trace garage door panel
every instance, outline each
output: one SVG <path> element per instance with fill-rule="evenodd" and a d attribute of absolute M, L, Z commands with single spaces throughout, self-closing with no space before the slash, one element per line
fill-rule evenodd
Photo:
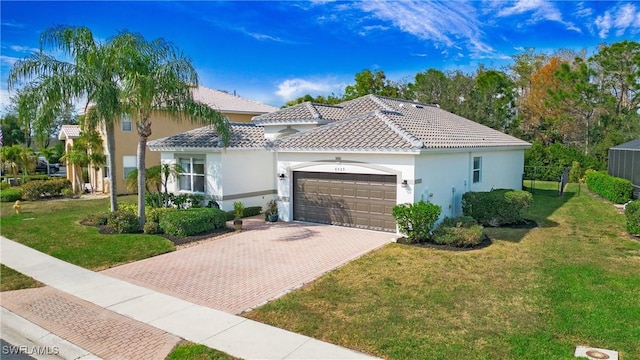
<path fill-rule="evenodd" d="M 362 174 L 294 172 L 294 219 L 298 220 L 337 225 L 388 231 L 395 231 L 396 225 L 392 215 L 392 209 L 396 202 L 396 175 L 372 175 Z"/>

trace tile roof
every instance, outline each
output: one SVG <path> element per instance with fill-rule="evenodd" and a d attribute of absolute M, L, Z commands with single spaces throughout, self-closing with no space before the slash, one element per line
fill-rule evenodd
<path fill-rule="evenodd" d="M 414 102 L 371 95 L 338 104 L 343 110 L 343 120 L 308 131 L 283 138 L 276 143 L 277 148 L 283 150 L 370 150 L 401 151 L 425 149 L 446 149 L 469 148 L 500 147 L 506 146 L 529 147 L 529 143 L 433 106 Z"/>
<path fill-rule="evenodd" d="M 324 104 L 318 104 L 309 102 L 305 102 L 291 107 L 283 108 L 271 113 L 254 117 L 252 121 L 257 125 L 274 124 L 324 124 L 338 120 L 342 120 L 346 118 L 346 114 L 343 107 Z"/>
<path fill-rule="evenodd" d="M 193 92 L 194 99 L 206 104 L 215 109 L 221 112 L 236 113 L 261 114 L 273 112 L 277 110 L 277 108 L 251 100 L 250 100 L 221 91 L 212 89 L 202 86 L 198 86 Z"/>
<path fill-rule="evenodd" d="M 81 129 L 79 125 L 62 125 L 60 131 L 58 135 L 58 139 L 60 140 L 77 138 L 81 135 L 80 134 Z"/>
<path fill-rule="evenodd" d="M 623 149 L 626 150 L 640 150 L 640 139 L 636 139 L 631 141 L 615 146 L 609 149 L 621 150 Z"/>
<path fill-rule="evenodd" d="M 149 149 L 156 151 L 164 151 L 181 148 L 222 148 L 218 134 L 214 127 L 210 126 L 200 128 L 163 138 L 158 139 L 148 142 Z M 231 123 L 231 134 L 227 148 L 245 149 L 250 148 L 260 148 L 264 147 L 266 143 L 264 135 L 264 129 L 253 124 L 243 123 Z"/>

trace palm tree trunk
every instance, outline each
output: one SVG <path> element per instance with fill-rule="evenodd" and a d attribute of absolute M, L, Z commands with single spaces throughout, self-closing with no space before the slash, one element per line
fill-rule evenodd
<path fill-rule="evenodd" d="M 139 136 L 139 141 L 137 150 L 138 166 L 138 214 L 139 222 L 141 229 L 144 225 L 146 220 L 145 215 L 145 202 L 146 180 L 146 149 L 148 138 L 151 134 L 151 122 L 148 117 L 144 117 L 137 125 L 137 128 Z"/>
<path fill-rule="evenodd" d="M 110 206 L 111 211 L 117 211 L 118 207 L 117 203 L 116 182 L 116 178 L 115 174 L 116 172 L 115 149 L 115 134 L 114 123 L 111 121 L 107 121 L 105 125 L 106 133 L 107 147 L 107 151 L 109 155 L 109 184 Z"/>

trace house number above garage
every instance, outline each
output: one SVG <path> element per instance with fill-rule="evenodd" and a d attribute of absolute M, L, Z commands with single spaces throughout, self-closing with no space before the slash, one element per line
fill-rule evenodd
<path fill-rule="evenodd" d="M 342 172 L 346 171 L 346 168 L 344 167 L 335 167 L 334 170 L 336 172 Z"/>

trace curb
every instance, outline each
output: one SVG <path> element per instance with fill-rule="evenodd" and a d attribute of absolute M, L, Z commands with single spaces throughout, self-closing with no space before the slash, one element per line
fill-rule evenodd
<path fill-rule="evenodd" d="M 57 358 L 87 360 L 101 360 L 101 358 L 80 347 L 63 339 L 41 327 L 0 306 L 0 316 L 2 320 L 2 331 L 3 339 L 14 344 L 19 347 L 25 346 L 20 350 L 26 350 L 27 354 L 39 359 Z M 24 344 L 26 342 L 32 344 Z"/>

